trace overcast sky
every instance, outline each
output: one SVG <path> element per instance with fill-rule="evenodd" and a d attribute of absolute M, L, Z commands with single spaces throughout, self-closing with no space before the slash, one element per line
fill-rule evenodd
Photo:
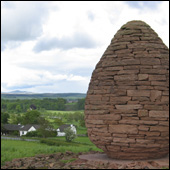
<path fill-rule="evenodd" d="M 165 44 L 169 47 L 169 1 L 97 1 L 79 1 L 72 2 L 52 1 L 1 1 L 1 91 L 5 92 L 17 90 L 42 93 L 46 92 L 57 93 L 75 92 L 86 93 L 87 91 L 92 72 L 115 34 L 121 26 L 132 20 L 143 20 L 153 28 L 158 34 Z"/>

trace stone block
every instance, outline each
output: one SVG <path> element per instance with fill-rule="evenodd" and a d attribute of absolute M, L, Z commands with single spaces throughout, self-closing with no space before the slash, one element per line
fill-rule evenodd
<path fill-rule="evenodd" d="M 162 105 L 150 104 L 151 105 L 145 104 L 144 107 L 144 109 L 149 110 L 163 110 L 163 106 Z"/>
<path fill-rule="evenodd" d="M 161 132 L 167 132 L 169 129 L 169 127 L 161 126 L 154 126 L 150 128 L 151 133 L 152 132 L 154 131 Z"/>
<path fill-rule="evenodd" d="M 155 75 L 159 74 L 157 75 L 162 74 L 167 74 L 168 72 L 169 71 L 165 69 L 159 70 L 161 69 L 142 69 L 141 68 L 140 73 L 145 74 L 157 74 Z"/>
<path fill-rule="evenodd" d="M 159 101 L 161 99 L 162 91 L 156 90 L 151 90 L 150 98 L 152 102 L 153 101 L 154 101 L 158 99 Z"/>
<path fill-rule="evenodd" d="M 117 102 L 121 103 L 122 102 L 123 103 L 128 101 L 131 100 L 131 97 L 125 96 L 120 96 L 118 97 L 110 97 L 111 104 L 112 103 L 117 103 Z"/>
<path fill-rule="evenodd" d="M 147 80 L 149 76 L 148 74 L 138 74 L 138 79 L 141 80 Z"/>
<path fill-rule="evenodd" d="M 132 97 L 137 96 L 141 96 L 139 97 L 143 96 L 150 97 L 150 90 L 127 90 L 127 96 L 134 96 Z"/>
<path fill-rule="evenodd" d="M 139 143 L 143 144 L 154 143 L 154 140 L 150 140 L 142 139 L 136 139 L 136 143 L 138 144 Z"/>
<path fill-rule="evenodd" d="M 105 114 L 101 115 L 89 115 L 88 118 L 90 120 L 120 120 L 121 119 L 121 115 L 119 114 Z"/>
<path fill-rule="evenodd" d="M 160 59 L 152 58 L 140 58 L 140 61 L 142 65 L 160 65 Z"/>
<path fill-rule="evenodd" d="M 131 75 L 115 75 L 114 78 L 115 82 L 116 80 L 120 81 L 124 81 L 133 80 L 137 80 L 137 75 L 133 74 Z"/>
<path fill-rule="evenodd" d="M 151 90 L 155 88 L 152 86 L 137 86 L 137 89 L 142 90 Z"/>
<path fill-rule="evenodd" d="M 148 114 L 148 110 L 138 110 L 138 116 L 141 117 L 146 117 L 150 114 Z"/>
<path fill-rule="evenodd" d="M 169 116 L 169 111 L 157 111 L 151 110 L 153 111 L 149 111 L 149 117 L 164 117 L 168 118 Z"/>
<path fill-rule="evenodd" d="M 164 126 L 169 126 L 169 121 L 159 121 L 159 125 Z"/>
<path fill-rule="evenodd" d="M 114 137 L 113 140 L 113 142 L 120 143 L 118 142 L 123 143 L 135 143 L 135 139 L 126 138 L 122 138 Z"/>
<path fill-rule="evenodd" d="M 169 96 L 162 96 L 161 101 L 161 102 L 165 102 L 169 103 Z"/>
<path fill-rule="evenodd" d="M 156 81 L 156 80 L 161 81 L 164 80 L 162 81 L 166 80 L 166 76 L 164 75 L 149 75 L 149 81 Z"/>
<path fill-rule="evenodd" d="M 148 131 L 149 130 L 149 126 L 140 125 L 138 128 L 138 130 L 143 131 Z"/>
<path fill-rule="evenodd" d="M 143 108 L 143 106 L 139 104 L 135 104 L 133 105 L 115 105 L 116 109 L 121 110 L 130 110 L 139 109 Z"/>
<path fill-rule="evenodd" d="M 112 133 L 116 133 L 131 134 L 137 134 L 138 132 L 137 126 L 131 125 L 109 125 L 109 132 Z"/>
<path fill-rule="evenodd" d="M 139 70 L 121 70 L 117 73 L 118 75 L 125 74 L 123 75 L 130 74 L 135 74 L 139 73 Z"/>

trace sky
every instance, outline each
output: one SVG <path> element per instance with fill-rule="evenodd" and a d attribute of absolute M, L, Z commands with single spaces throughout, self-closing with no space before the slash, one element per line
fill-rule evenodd
<path fill-rule="evenodd" d="M 85 93 L 87 92 L 92 73 L 107 47 L 110 43 L 112 39 L 121 26 L 132 20 L 142 20 L 151 26 L 167 46 L 169 47 L 169 1 L 1 1 L 1 92 L 7 92 L 17 90 L 39 93 Z"/>

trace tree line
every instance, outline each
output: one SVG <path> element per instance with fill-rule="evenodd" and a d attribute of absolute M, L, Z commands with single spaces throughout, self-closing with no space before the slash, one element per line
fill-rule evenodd
<path fill-rule="evenodd" d="M 19 115 L 21 114 L 13 115 L 10 119 L 10 115 L 7 113 L 1 112 L 1 131 L 3 132 L 7 131 L 3 128 L 3 124 L 6 124 L 10 122 L 8 121 L 12 121 L 11 124 L 23 124 L 21 125 L 33 124 L 40 125 L 40 129 L 39 127 L 38 131 L 29 133 L 28 136 L 43 137 L 52 137 L 56 136 L 57 132 L 55 131 L 53 131 L 53 127 L 48 120 L 41 116 L 41 113 L 36 110 L 30 110 L 32 111 L 28 111 L 23 115 Z M 13 135 L 19 135 L 19 132 L 14 130 Z"/>
<path fill-rule="evenodd" d="M 16 113 L 22 113 L 27 112 L 30 108 L 31 104 L 32 105 L 36 106 L 36 109 L 39 110 L 43 109 L 46 110 L 59 110 L 63 111 L 68 110 L 68 103 L 66 99 L 62 98 L 53 99 L 49 98 L 46 98 L 42 99 L 27 99 L 19 100 L 21 99 L 11 100 L 1 99 L 1 112 Z M 78 99 L 78 101 L 69 105 L 69 110 L 84 110 L 84 106 L 85 100 L 84 98 L 82 99 Z"/>

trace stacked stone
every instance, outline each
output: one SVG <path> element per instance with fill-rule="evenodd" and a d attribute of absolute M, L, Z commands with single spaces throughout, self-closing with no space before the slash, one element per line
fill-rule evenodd
<path fill-rule="evenodd" d="M 102 149 L 109 157 L 117 159 L 142 159 L 159 158 L 165 156 L 169 153 L 169 50 L 151 27 L 142 21 L 131 21 L 121 27 L 115 35 L 93 72 L 87 94 L 85 105 L 85 120 L 90 140 L 98 147 Z"/>

